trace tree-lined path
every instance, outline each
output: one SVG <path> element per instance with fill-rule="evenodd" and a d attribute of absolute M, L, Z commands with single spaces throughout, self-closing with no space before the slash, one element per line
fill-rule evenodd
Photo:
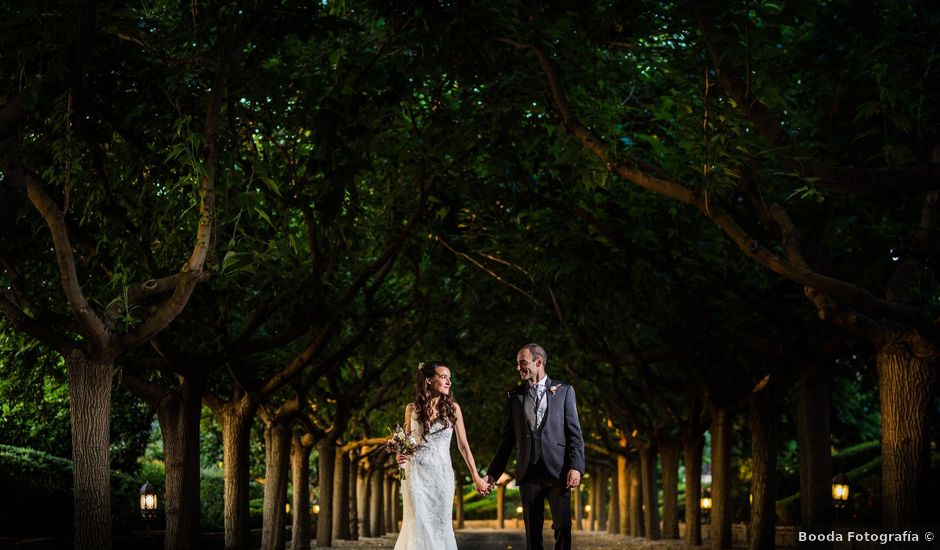
<path fill-rule="evenodd" d="M 708 524 L 708 547 L 770 549 L 780 530 L 841 524 L 896 527 L 940 521 L 940 275 L 940 96 L 939 7 L 918 0 L 716 2 L 681 0 L 411 2 L 406 0 L 157 0 L 131 4 L 101 0 L 0 2 L 0 496 L 2 539 L 41 537 L 81 550 L 106 550 L 140 535 L 173 550 L 193 550 L 205 536 L 228 550 L 328 547 L 392 537 L 401 513 L 399 471 L 380 445 L 403 415 L 419 361 L 446 361 L 479 468 L 494 454 L 506 392 L 519 382 L 512 362 L 519 346 L 535 340 L 549 351 L 547 374 L 576 388 L 586 446 L 586 474 L 573 502 L 579 530 L 697 547 Z M 507 478 L 487 498 L 474 493 L 456 451 L 455 522 L 483 520 L 514 528 L 519 492 Z M 152 485 L 159 507 L 146 521 L 140 510 L 143 483 Z"/>

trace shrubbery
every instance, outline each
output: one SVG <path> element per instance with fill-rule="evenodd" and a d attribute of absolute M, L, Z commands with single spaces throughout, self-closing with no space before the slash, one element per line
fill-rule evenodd
<path fill-rule="evenodd" d="M 31 449 L 0 445 L 0 495 L 4 496 L 0 501 L 0 532 L 12 535 L 68 536 L 71 532 L 73 518 L 72 487 L 72 463 L 68 460 Z M 111 494 L 112 528 L 116 534 L 144 527 L 139 516 L 139 491 L 141 482 L 121 473 L 111 471 Z"/>

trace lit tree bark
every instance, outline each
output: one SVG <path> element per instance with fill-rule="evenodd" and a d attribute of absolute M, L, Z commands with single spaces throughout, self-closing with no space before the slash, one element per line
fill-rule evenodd
<path fill-rule="evenodd" d="M 349 490 L 350 479 L 349 470 L 349 458 L 347 452 L 337 452 L 335 461 L 334 472 L 333 506 L 332 515 L 333 539 L 346 540 L 350 539 Z"/>
<path fill-rule="evenodd" d="M 74 502 L 75 510 L 74 543 L 76 550 L 109 550 L 111 546 L 111 525 L 109 448 L 110 403 L 112 378 L 112 364 L 108 362 L 96 362 L 80 350 L 74 349 L 66 357 L 69 385 L 72 443 Z"/>
<path fill-rule="evenodd" d="M 678 509 L 678 485 L 679 459 L 681 448 L 681 443 L 675 439 L 670 439 L 660 444 L 663 481 L 663 538 L 672 539 L 679 539 Z"/>
<path fill-rule="evenodd" d="M 700 503 L 702 495 L 701 476 L 705 438 L 697 428 L 698 421 L 690 421 L 690 429 L 683 434 L 683 445 L 686 489 L 685 496 L 685 518 L 686 522 L 685 545 L 690 546 L 702 546 L 701 522 L 702 518 Z"/>
<path fill-rule="evenodd" d="M 877 350 L 877 364 L 882 417 L 882 475 L 883 479 L 882 520 L 885 524 L 894 527 L 927 522 L 929 506 L 928 499 L 929 486 L 924 481 L 929 479 L 930 458 L 929 421 L 938 364 L 937 357 L 931 346 L 922 345 L 917 337 L 911 342 L 897 338 Z"/>
<path fill-rule="evenodd" d="M 384 533 L 393 533 L 397 531 L 393 524 L 392 494 L 393 486 L 393 480 L 386 474 L 384 474 L 384 485 L 385 491 L 383 508 L 385 525 L 384 526 Z"/>
<path fill-rule="evenodd" d="M 497 529 L 505 529 L 505 523 L 505 485 L 500 483 L 497 487 Z"/>
<path fill-rule="evenodd" d="M 244 550 L 249 545 L 249 445 L 250 429 L 256 408 L 254 401 L 246 395 L 239 399 L 224 403 L 213 410 L 219 421 L 222 433 L 223 449 L 224 502 L 225 550 Z"/>
<path fill-rule="evenodd" d="M 364 461 L 360 461 L 357 476 L 357 488 L 359 536 L 368 538 L 373 536 L 370 519 L 370 503 L 371 499 L 369 477 L 370 479 L 370 472 Z"/>
<path fill-rule="evenodd" d="M 815 364 L 806 364 L 800 367 L 800 376 L 796 386 L 797 428 L 799 455 L 801 524 L 808 527 L 831 525 L 833 519 L 831 491 L 831 480 L 833 476 L 831 467 L 830 418 L 830 390 L 828 381 L 820 366 Z"/>
<path fill-rule="evenodd" d="M 658 508 L 658 493 L 656 469 L 657 463 L 657 450 L 651 442 L 641 446 L 640 455 L 643 500 L 644 506 L 644 529 L 646 536 L 649 540 L 660 540 L 661 536 Z"/>
<path fill-rule="evenodd" d="M 391 483 L 391 496 L 392 494 L 391 504 L 393 527 L 392 532 L 399 532 L 399 519 L 401 515 L 401 510 L 399 505 L 400 485 L 400 480 L 392 478 Z"/>
<path fill-rule="evenodd" d="M 362 516 L 360 512 L 361 495 L 360 490 L 361 484 L 359 479 L 360 463 L 360 459 L 350 456 L 349 465 L 349 538 L 354 541 L 359 539 L 361 530 L 360 525 Z"/>
<path fill-rule="evenodd" d="M 333 531 L 331 523 L 333 515 L 332 508 L 333 502 L 334 470 L 337 452 L 335 442 L 331 437 L 319 442 L 317 446 L 318 452 L 319 481 L 318 485 L 320 489 L 319 498 L 320 512 L 318 516 L 317 531 L 317 547 L 331 547 Z"/>
<path fill-rule="evenodd" d="M 600 527 L 598 513 L 600 506 L 600 502 L 601 480 L 600 470 L 598 469 L 591 472 L 591 493 L 588 500 L 591 506 L 591 510 L 588 514 L 588 531 L 597 531 Z"/>
<path fill-rule="evenodd" d="M 265 476 L 263 506 L 263 517 L 261 550 L 283 550 L 286 543 L 285 523 L 286 524 L 285 509 L 288 480 L 288 466 L 290 462 L 291 444 L 291 435 L 289 427 L 283 421 L 275 420 L 267 423 L 264 430 L 265 448 Z"/>
<path fill-rule="evenodd" d="M 574 528 L 578 530 L 584 530 L 583 519 L 583 510 L 581 502 L 582 498 L 582 485 L 578 485 L 572 493 L 572 497 L 573 501 L 572 505 L 575 517 L 575 524 Z"/>
<path fill-rule="evenodd" d="M 749 527 L 749 550 L 773 550 L 775 542 L 775 478 L 777 458 L 777 424 L 775 382 L 772 381 L 763 388 L 752 394 L 751 411 L 752 458 L 751 511 L 751 519 Z"/>
<path fill-rule="evenodd" d="M 598 523 L 595 530 L 600 531 L 606 530 L 608 521 L 607 515 L 608 493 L 607 489 L 609 481 L 609 469 L 606 467 L 601 467 L 599 471 L 597 504 L 595 508 L 598 519 Z"/>
<path fill-rule="evenodd" d="M 618 521 L 620 534 L 629 535 L 633 536 L 631 524 L 630 505 L 630 482 L 629 467 L 627 457 L 618 455 L 617 458 L 617 467 L 619 512 Z"/>
<path fill-rule="evenodd" d="M 636 537 L 641 537 L 645 535 L 643 513 L 643 509 L 641 475 L 641 459 L 639 458 L 631 460 L 629 464 L 630 509 L 630 535 Z"/>
<path fill-rule="evenodd" d="M 712 468 L 712 483 L 711 490 L 712 506 L 710 530 L 711 536 L 711 543 L 713 550 L 718 550 L 722 548 L 730 548 L 732 543 L 730 499 L 731 464 L 731 417 L 726 408 L 713 407 L 712 412 L 711 434 L 712 456 L 711 462 Z"/>
<path fill-rule="evenodd" d="M 370 474 L 370 516 L 369 516 L 371 535 L 374 537 L 380 537 L 384 535 L 384 516 L 383 512 L 384 494 L 384 473 L 380 463 L 376 462 Z"/>
<path fill-rule="evenodd" d="M 461 479 L 455 484 L 456 514 L 456 529 L 464 529 L 464 504 L 463 499 L 464 485 Z M 397 504 L 397 494 L 395 498 Z"/>
<path fill-rule="evenodd" d="M 308 436 L 300 437 L 295 435 L 291 439 L 291 463 L 293 514 L 291 550 L 306 550 L 310 549 L 311 536 L 310 529 L 311 525 L 310 474 L 310 456 L 313 445 L 313 438 Z"/>
<path fill-rule="evenodd" d="M 620 513 L 620 486 L 619 463 L 621 456 L 615 458 L 610 470 L 611 474 L 610 484 L 609 517 L 607 528 L 608 533 L 616 535 L 621 534 Z"/>
<path fill-rule="evenodd" d="M 200 485 L 200 444 L 201 386 L 181 376 L 181 386 L 167 395 L 157 406 L 157 416 L 161 431 L 164 448 L 165 482 L 165 512 L 166 524 L 164 550 L 193 550 L 197 547 L 200 522 L 200 509 L 199 492 L 191 489 Z"/>

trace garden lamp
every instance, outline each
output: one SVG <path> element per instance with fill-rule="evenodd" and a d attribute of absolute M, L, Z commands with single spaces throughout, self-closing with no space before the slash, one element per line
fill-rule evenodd
<path fill-rule="evenodd" d="M 140 488 L 140 511 L 143 518 L 148 521 L 155 519 L 157 514 L 157 507 L 158 501 L 154 486 L 151 483 L 147 482 Z"/>

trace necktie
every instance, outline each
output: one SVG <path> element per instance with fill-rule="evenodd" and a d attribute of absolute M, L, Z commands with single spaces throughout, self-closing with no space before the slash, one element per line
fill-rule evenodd
<path fill-rule="evenodd" d="M 530 388 L 530 392 L 534 406 L 532 410 L 532 426 L 535 430 L 538 426 L 538 414 L 541 398 L 538 385 L 532 385 Z"/>

